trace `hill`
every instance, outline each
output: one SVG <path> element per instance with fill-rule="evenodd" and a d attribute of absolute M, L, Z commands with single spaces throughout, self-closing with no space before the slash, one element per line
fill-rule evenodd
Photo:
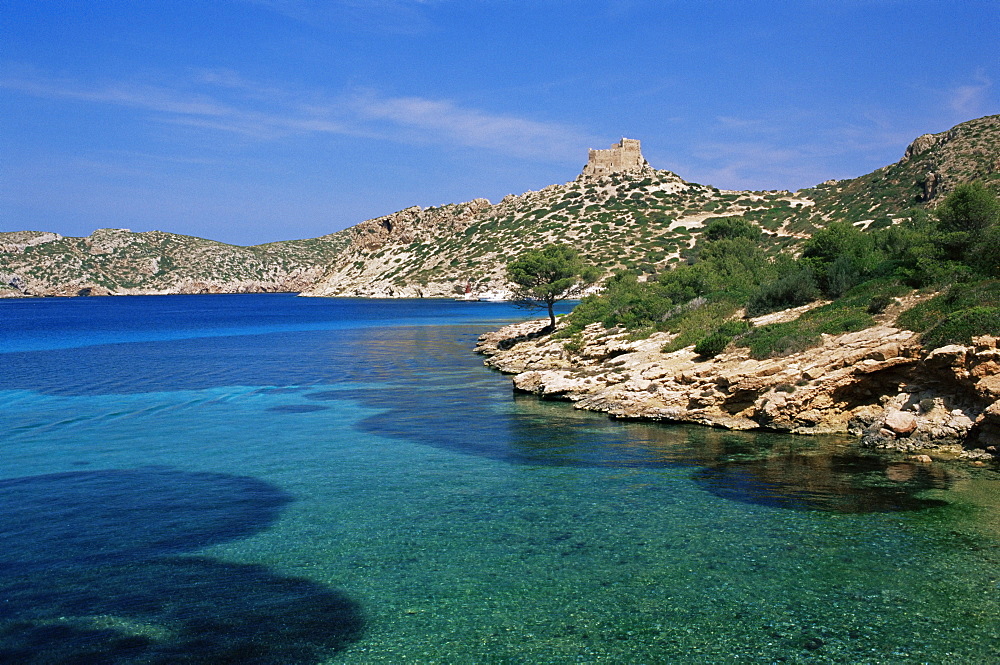
<path fill-rule="evenodd" d="M 798 194 L 816 203 L 809 211 L 798 211 L 792 224 L 803 230 L 824 226 L 831 221 L 844 221 L 876 228 L 888 225 L 893 218 L 915 206 L 931 208 L 960 184 L 978 180 L 994 191 L 1000 191 L 1000 114 L 965 122 L 939 134 L 925 134 L 915 139 L 907 148 L 899 161 L 857 178 L 823 183 L 812 188 L 801 190 Z"/>
<path fill-rule="evenodd" d="M 676 174 L 646 166 L 607 175 L 582 174 L 574 181 L 503 199 L 495 205 L 484 199 L 427 209 L 415 207 L 362 223 L 345 231 L 351 239 L 340 258 L 305 296 L 438 297 L 455 295 L 469 282 L 479 291 L 502 291 L 507 286 L 503 278 L 504 264 L 520 251 L 557 241 L 568 243 L 609 274 L 621 268 L 652 275 L 683 261 L 696 244 L 706 223 L 720 217 L 742 218 L 760 225 L 766 233 L 762 244 L 771 252 L 794 246 L 831 222 L 842 221 L 873 229 L 888 226 L 915 207 L 931 208 L 958 184 L 978 179 L 994 189 L 1000 188 L 1000 116 L 990 116 L 958 125 L 944 133 L 919 136 L 906 150 L 900 161 L 855 179 L 828 182 L 794 193 L 786 191 L 729 191 L 686 181 Z"/>
<path fill-rule="evenodd" d="M 503 275 L 505 263 L 519 252 L 551 242 L 565 242 L 579 249 L 589 261 L 609 273 L 622 268 L 655 274 L 682 260 L 683 254 L 693 246 L 700 228 L 713 217 L 751 215 L 781 220 L 783 213 L 813 203 L 788 192 L 735 192 L 685 181 L 673 172 L 645 168 L 598 177 L 581 175 L 574 181 L 515 196 L 511 194 L 495 205 L 484 199 L 427 209 L 411 208 L 349 228 L 351 240 L 340 259 L 306 295 L 342 295 L 380 297 L 443 297 L 458 294 L 468 282 L 477 290 L 502 290 L 507 287 Z M 778 247 L 793 243 L 802 236 L 779 221 L 770 231 L 771 245 Z"/>
<path fill-rule="evenodd" d="M 264 292 L 298 292 L 315 282 L 346 245 L 348 238 L 343 232 L 314 239 L 278 242 L 248 247 L 235 246 L 200 238 L 155 231 L 138 233 L 123 229 L 99 229 L 86 238 L 63 237 L 53 233 L 27 231 L 0 233 L 0 297 L 29 296 L 119 295 Z"/>
<path fill-rule="evenodd" d="M 681 421 L 729 428 L 858 435 L 863 446 L 932 452 L 935 456 L 972 458 L 975 464 L 1000 454 L 1000 201 L 997 190 L 996 117 L 961 125 L 940 135 L 918 137 L 900 161 L 859 179 L 826 184 L 796 193 L 813 205 L 801 206 L 781 218 L 778 231 L 810 231 L 798 251 L 769 257 L 760 246 L 760 227 L 749 224 L 753 211 L 744 220 L 708 223 L 686 265 L 641 282 L 628 271 L 607 280 L 601 293 L 586 297 L 557 323 L 525 322 L 482 336 L 479 350 L 490 357 L 486 364 L 514 374 L 514 389 L 573 401 L 577 408 L 602 411 L 617 417 Z M 933 458 L 924 452 L 917 456 L 923 464 Z"/>
<path fill-rule="evenodd" d="M 916 207 L 932 207 L 958 184 L 979 179 L 996 191 L 1000 186 L 1000 116 L 990 116 L 960 124 L 945 132 L 920 136 L 908 147 L 900 161 L 855 179 L 828 182 L 801 191 L 730 191 L 686 181 L 673 172 L 650 168 L 636 151 L 623 171 L 609 173 L 608 151 L 590 151 L 593 162 L 575 180 L 508 197 L 495 204 L 484 199 L 424 209 L 413 207 L 319 238 L 245 247 L 156 231 L 137 234 L 123 229 L 102 229 L 83 239 L 42 232 L 0 233 L 0 296 L 291 291 L 314 296 L 451 297 L 470 284 L 477 291 L 505 291 L 504 265 L 519 252 L 555 241 L 569 243 L 607 274 L 626 268 L 648 277 L 685 262 L 695 251 L 705 225 L 718 217 L 743 218 L 764 228 L 761 244 L 769 254 L 793 247 L 832 222 L 845 221 L 871 230 L 888 226 Z M 638 152 L 637 140 L 627 146 Z"/>

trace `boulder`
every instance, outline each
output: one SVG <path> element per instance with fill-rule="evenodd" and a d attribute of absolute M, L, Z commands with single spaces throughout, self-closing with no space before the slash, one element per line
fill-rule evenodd
<path fill-rule="evenodd" d="M 1000 446 L 1000 399 L 985 409 L 978 417 L 975 424 L 974 431 L 975 437 L 980 446 L 987 448 L 991 446 Z"/>
<path fill-rule="evenodd" d="M 1000 348 L 1000 337 L 985 335 L 972 338 L 972 342 L 977 351 Z"/>
<path fill-rule="evenodd" d="M 1000 398 L 1000 373 L 995 375 L 984 377 L 978 381 L 975 387 L 976 393 L 982 398 L 988 401 L 994 401 Z"/>
<path fill-rule="evenodd" d="M 913 413 L 896 410 L 891 410 L 886 413 L 884 427 L 898 436 L 907 436 L 913 433 L 917 427 L 917 420 Z"/>
<path fill-rule="evenodd" d="M 968 348 L 960 345 L 947 345 L 935 349 L 930 352 L 925 359 L 925 364 L 930 367 L 938 368 L 947 366 L 956 367 L 964 365 Z"/>

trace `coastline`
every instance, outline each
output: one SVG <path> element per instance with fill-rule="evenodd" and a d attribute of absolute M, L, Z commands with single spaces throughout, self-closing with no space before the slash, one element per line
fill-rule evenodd
<path fill-rule="evenodd" d="M 745 348 L 731 348 L 712 359 L 699 358 L 690 346 L 667 354 L 660 351 L 675 335 L 658 332 L 643 340 L 630 340 L 627 332 L 593 324 L 583 331 L 582 343 L 567 350 L 565 340 L 539 334 L 545 321 L 531 321 L 507 326 L 481 336 L 475 350 L 486 357 L 484 364 L 512 376 L 513 389 L 546 398 L 571 401 L 575 408 L 605 413 L 614 418 L 697 424 L 727 429 L 773 431 L 797 434 L 840 434 L 852 436 L 864 447 L 891 449 L 918 455 L 971 459 L 980 464 L 1000 453 L 1000 338 L 983 336 L 968 346 L 951 345 L 927 352 L 921 348 L 919 334 L 883 324 L 858 332 L 823 337 L 821 346 L 783 357 L 754 360 Z M 780 315 L 794 317 L 800 312 L 790 309 Z"/>
<path fill-rule="evenodd" d="M 111 291 L 105 288 L 96 288 L 86 287 L 74 293 L 68 291 L 36 294 L 19 292 L 0 292 L 0 299 L 16 300 L 20 299 L 83 298 L 109 297 L 150 296 L 201 295 L 245 295 L 281 293 L 299 295 L 300 291 L 293 289 L 272 289 L 264 288 L 230 289 L 195 285 L 189 288 L 177 289 L 133 289 L 121 291 Z"/>

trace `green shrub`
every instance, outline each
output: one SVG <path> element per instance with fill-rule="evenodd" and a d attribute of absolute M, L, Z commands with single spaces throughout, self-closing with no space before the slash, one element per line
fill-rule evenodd
<path fill-rule="evenodd" d="M 897 326 L 909 330 L 917 332 L 922 332 L 927 330 L 932 327 L 944 317 L 945 313 L 937 307 L 936 298 L 918 304 L 901 314 L 897 319 Z"/>
<path fill-rule="evenodd" d="M 733 319 L 723 323 L 718 329 L 717 332 L 733 337 L 739 336 L 748 332 L 752 329 L 752 324 L 748 321 L 741 319 Z"/>
<path fill-rule="evenodd" d="M 978 282 L 955 284 L 943 293 L 913 307 L 900 315 L 897 320 L 897 326 L 917 332 L 925 332 L 939 324 L 950 315 L 968 309 L 981 306 L 990 307 L 1000 307 L 1000 280 L 986 280 Z"/>
<path fill-rule="evenodd" d="M 705 302 L 701 299 L 697 299 L 677 309 L 673 315 L 663 324 L 665 329 L 679 334 L 673 340 L 664 346 L 662 350 L 666 353 L 678 350 L 696 343 L 718 330 L 737 311 L 737 304 L 727 301 Z"/>
<path fill-rule="evenodd" d="M 775 281 L 762 284 L 749 298 L 746 310 L 748 316 L 757 316 L 771 312 L 803 305 L 813 301 L 820 297 L 820 292 L 812 272 L 808 267 L 788 274 Z"/>
<path fill-rule="evenodd" d="M 702 339 L 695 345 L 694 350 L 698 355 L 708 358 L 716 356 L 726 348 L 732 340 L 732 336 L 719 332 L 715 332 Z"/>
<path fill-rule="evenodd" d="M 733 319 L 723 323 L 713 332 L 696 343 L 694 350 L 698 355 L 705 357 L 713 357 L 719 354 L 732 342 L 749 331 L 753 325 L 743 319 Z"/>
<path fill-rule="evenodd" d="M 807 329 L 803 330 L 797 321 L 784 323 L 772 324 L 756 329 L 742 341 L 748 347 L 753 358 L 760 359 L 791 354 L 813 347 L 822 339 L 819 334 Z"/>
<path fill-rule="evenodd" d="M 726 238 L 746 238 L 752 241 L 759 241 L 761 234 L 761 228 L 757 225 L 738 217 L 710 218 L 704 228 L 704 235 L 707 240 L 714 241 Z"/>
<path fill-rule="evenodd" d="M 564 349 L 572 353 L 578 353 L 584 346 L 582 334 L 576 333 L 566 341 L 563 344 Z"/>
<path fill-rule="evenodd" d="M 884 297 L 891 299 L 903 296 L 912 292 L 912 288 L 900 283 L 898 279 L 889 277 L 869 280 L 854 287 L 835 302 L 841 307 L 868 307 L 873 299 Z"/>
<path fill-rule="evenodd" d="M 968 253 L 968 260 L 971 266 L 984 275 L 991 277 L 1000 277 L 1000 225 L 990 228 L 982 234 L 981 239 L 973 244 Z"/>
<path fill-rule="evenodd" d="M 737 342 L 741 345 L 749 347 L 751 356 L 758 359 L 787 355 L 805 350 L 817 345 L 821 340 L 821 334 L 835 335 L 862 330 L 875 324 L 874 319 L 859 307 L 841 307 L 836 302 L 805 313 L 794 321 L 772 324 L 755 328 Z"/>
<path fill-rule="evenodd" d="M 609 278 L 605 283 L 604 293 L 598 295 L 585 297 L 568 317 L 567 335 L 583 329 L 591 323 L 600 322 L 607 328 L 620 327 L 633 331 L 642 330 L 654 331 L 663 323 L 674 304 L 660 284 L 654 281 L 648 282 L 638 282 L 635 273 L 624 272 Z"/>
<path fill-rule="evenodd" d="M 894 300 L 892 297 L 884 294 L 880 294 L 873 297 L 866 308 L 868 314 L 874 315 L 883 313 Z"/>
<path fill-rule="evenodd" d="M 942 231 L 974 234 L 982 232 L 1000 221 L 1000 201 L 979 181 L 958 185 L 935 210 L 935 214 L 939 221 Z"/>
<path fill-rule="evenodd" d="M 974 307 L 947 314 L 941 322 L 922 335 L 922 340 L 925 348 L 931 349 L 950 344 L 970 344 L 973 336 L 986 334 L 991 335 L 1000 335 L 1000 307 Z"/>
<path fill-rule="evenodd" d="M 850 224 L 840 222 L 834 223 L 814 234 L 803 246 L 802 262 L 813 270 L 820 288 L 827 294 L 834 297 L 840 297 L 852 287 L 872 277 L 884 258 L 876 247 L 873 235 L 864 232 Z"/>
<path fill-rule="evenodd" d="M 862 309 L 855 307 L 849 307 L 833 310 L 822 315 L 807 316 L 817 311 L 807 312 L 805 320 L 814 326 L 816 332 L 833 335 L 859 331 L 873 326 L 875 322 L 871 315 Z"/>
<path fill-rule="evenodd" d="M 698 249 L 694 269 L 701 273 L 705 295 L 717 293 L 724 297 L 744 303 L 752 293 L 756 292 L 760 284 L 777 278 L 777 270 L 775 265 L 757 244 L 744 237 L 724 238 L 702 244 Z"/>

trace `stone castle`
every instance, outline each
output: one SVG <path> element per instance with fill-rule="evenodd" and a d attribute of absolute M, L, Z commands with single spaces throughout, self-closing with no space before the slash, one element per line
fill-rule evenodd
<path fill-rule="evenodd" d="M 585 176 L 592 176 L 597 177 L 619 172 L 640 170 L 649 166 L 641 153 L 640 140 L 622 138 L 620 142 L 612 145 L 609 149 L 599 150 L 590 149 L 588 162 L 581 173 Z"/>

